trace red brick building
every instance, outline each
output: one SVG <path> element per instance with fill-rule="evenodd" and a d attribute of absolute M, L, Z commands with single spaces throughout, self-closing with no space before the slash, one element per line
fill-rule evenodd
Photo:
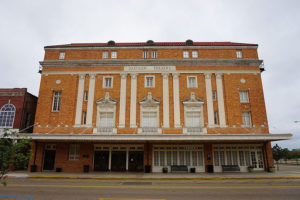
<path fill-rule="evenodd" d="M 116 43 L 112 41 L 105 43 L 89 43 L 46 46 L 44 61 L 40 62 L 42 75 L 33 138 L 33 156 L 29 164 L 36 166 L 37 171 L 61 169 L 66 172 L 81 172 L 85 168 L 91 171 L 144 171 L 161 172 L 163 168 L 201 172 L 232 170 L 246 171 L 250 165 L 256 170 L 267 170 L 273 163 L 270 141 L 289 139 L 292 134 L 269 134 L 261 77 L 263 69 L 257 53 L 257 44 L 222 42 L 195 42 L 188 40 L 184 42 L 158 42 L 148 41 L 144 43 Z"/>
<path fill-rule="evenodd" d="M 37 97 L 29 93 L 26 88 L 14 88 L 10 89 L 0 89 L 0 132 L 3 132 L 3 129 L 7 128 L 18 132 L 20 131 L 23 133 L 32 133 L 33 129 L 34 120 L 36 109 Z"/>

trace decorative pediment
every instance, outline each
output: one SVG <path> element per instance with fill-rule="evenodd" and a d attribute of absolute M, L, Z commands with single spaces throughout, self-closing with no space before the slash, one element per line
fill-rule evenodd
<path fill-rule="evenodd" d="M 106 92 L 105 97 L 101 98 L 96 101 L 96 104 L 102 106 L 112 106 L 117 104 L 117 100 L 114 99 L 109 96 L 109 92 Z"/>
<path fill-rule="evenodd" d="M 157 99 L 152 97 L 152 93 L 150 92 L 149 91 L 147 96 L 148 97 L 146 97 L 139 101 L 140 104 L 145 107 L 151 107 L 158 106 L 160 103 L 161 102 Z"/>
<path fill-rule="evenodd" d="M 196 97 L 194 92 L 191 92 L 191 96 L 190 97 L 183 100 L 183 104 L 186 106 L 191 106 L 195 107 L 202 106 L 204 103 L 205 102 L 201 99 L 197 97 Z"/>

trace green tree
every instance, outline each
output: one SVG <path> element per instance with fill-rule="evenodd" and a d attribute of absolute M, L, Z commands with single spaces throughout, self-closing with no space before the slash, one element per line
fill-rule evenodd
<path fill-rule="evenodd" d="M 276 145 L 272 147 L 272 149 L 273 157 L 277 164 L 277 170 L 279 170 L 279 168 L 278 161 L 283 158 L 287 159 L 289 154 L 289 150 L 287 148 L 283 149 L 277 144 Z"/>
<path fill-rule="evenodd" d="M 7 183 L 7 175 L 10 163 L 11 164 L 13 164 L 16 168 L 17 169 L 26 169 L 31 155 L 30 147 L 31 141 L 31 139 L 25 138 L 21 138 L 18 133 L 9 131 L 8 129 L 5 129 L 3 134 L 1 135 L 0 136 L 0 176 L 1 184 L 6 185 Z"/>

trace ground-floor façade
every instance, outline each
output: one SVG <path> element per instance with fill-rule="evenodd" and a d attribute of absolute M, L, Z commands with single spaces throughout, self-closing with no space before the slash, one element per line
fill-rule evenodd
<path fill-rule="evenodd" d="M 267 171 L 269 167 L 273 165 L 273 160 L 271 148 L 271 141 L 287 139 L 291 137 L 290 134 L 249 134 L 221 135 L 217 134 L 196 136 L 165 136 L 119 135 L 121 136 L 113 135 L 102 136 L 90 135 L 59 135 L 31 134 L 33 140 L 32 147 L 32 157 L 29 164 L 29 171 L 34 166 L 35 171 L 89 172 L 121 171 L 138 172 L 162 172 L 165 167 L 171 172 L 171 166 L 185 166 L 189 171 L 202 172 L 222 172 L 222 166 L 238 166 L 241 172 L 248 172 L 248 166 L 253 166 L 254 170 Z"/>

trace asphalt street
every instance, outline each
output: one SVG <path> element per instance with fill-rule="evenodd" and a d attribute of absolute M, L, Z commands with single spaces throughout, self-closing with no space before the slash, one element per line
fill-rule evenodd
<path fill-rule="evenodd" d="M 29 179 L 20 178 L 16 179 L 10 179 L 7 186 L 0 187 L 0 200 L 50 200 L 54 199 L 73 200 L 79 200 L 83 199 L 92 200 L 156 200 L 160 199 L 171 200 L 186 200 L 203 199 L 207 200 L 214 199 L 230 200 L 239 199 L 270 199 L 274 200 L 279 199 L 295 199 L 299 200 L 300 196 L 300 179 L 280 179 L 226 180 L 105 180 L 61 179 Z"/>

